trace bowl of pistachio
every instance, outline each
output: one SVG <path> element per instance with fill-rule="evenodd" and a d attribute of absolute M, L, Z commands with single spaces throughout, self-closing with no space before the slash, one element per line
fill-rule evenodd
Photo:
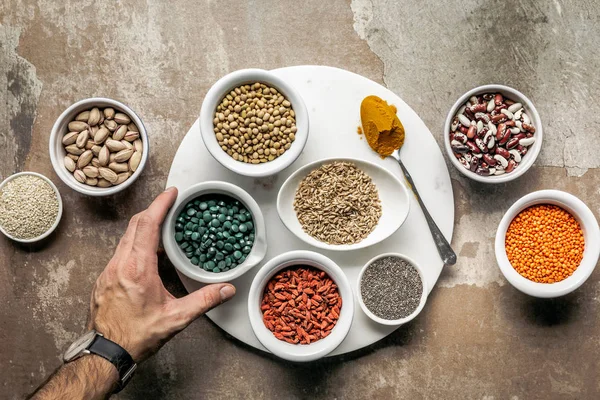
<path fill-rule="evenodd" d="M 49 144 L 51 162 L 58 177 L 67 185 L 80 193 L 92 196 L 105 196 L 114 194 L 123 190 L 129 186 L 139 177 L 147 162 L 149 151 L 149 143 L 146 130 L 139 116 L 130 108 L 121 102 L 106 98 L 88 98 L 74 103 L 61 114 L 52 128 Z"/>
<path fill-rule="evenodd" d="M 207 283 L 229 282 L 239 277 L 262 261 L 267 251 L 266 230 L 263 214 L 255 200 L 244 189 L 226 182 L 210 181 L 193 185 L 180 193 L 176 202 L 167 215 L 162 230 L 162 239 L 166 253 L 177 270 L 186 276 L 198 282 Z"/>

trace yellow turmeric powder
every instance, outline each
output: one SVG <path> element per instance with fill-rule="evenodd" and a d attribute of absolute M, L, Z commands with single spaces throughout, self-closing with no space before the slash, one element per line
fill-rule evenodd
<path fill-rule="evenodd" d="M 376 152 L 383 158 L 387 157 L 402 146 L 405 138 L 405 131 L 403 126 L 399 119 L 396 115 L 397 109 L 394 105 L 389 105 L 387 102 L 376 96 L 369 96 L 362 100 L 360 111 L 362 125 L 362 129 L 369 145 Z"/>

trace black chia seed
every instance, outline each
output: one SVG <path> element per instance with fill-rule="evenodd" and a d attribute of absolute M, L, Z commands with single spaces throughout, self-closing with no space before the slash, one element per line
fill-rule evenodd
<path fill-rule="evenodd" d="M 383 319 L 392 320 L 404 318 L 412 314 L 419 305 L 423 290 L 422 282 L 419 274 L 415 267 L 400 258 L 389 256 L 375 261 L 366 268 L 361 280 L 361 296 L 366 307 L 375 315 Z"/>

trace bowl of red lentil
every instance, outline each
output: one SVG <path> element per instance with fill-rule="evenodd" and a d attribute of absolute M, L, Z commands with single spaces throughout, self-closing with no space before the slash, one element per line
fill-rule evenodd
<path fill-rule="evenodd" d="M 297 362 L 305 362 L 317 360 L 327 355 L 339 346 L 348 334 L 354 315 L 354 301 L 351 287 L 342 269 L 328 257 L 311 251 L 292 251 L 280 255 L 267 262 L 258 272 L 253 281 L 249 292 L 248 309 L 251 325 L 255 335 L 265 348 L 280 358 Z"/>
<path fill-rule="evenodd" d="M 522 292 L 535 297 L 552 298 L 565 295 L 579 288 L 589 277 L 597 264 L 600 254 L 600 229 L 597 221 L 591 210 L 578 198 L 568 193 L 556 190 L 543 190 L 528 194 L 511 206 L 502 219 L 496 233 L 495 250 L 498 265 L 505 278 L 516 288 Z"/>

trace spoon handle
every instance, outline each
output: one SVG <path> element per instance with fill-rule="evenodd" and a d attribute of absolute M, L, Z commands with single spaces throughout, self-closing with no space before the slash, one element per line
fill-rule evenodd
<path fill-rule="evenodd" d="M 410 174 L 400 159 L 396 158 L 403 172 L 405 177 L 409 184 L 423 212 L 429 227 L 439 254 L 444 264 L 453 265 L 457 262 L 457 256 L 433 219 L 424 204 L 419 194 L 412 178 Z"/>

